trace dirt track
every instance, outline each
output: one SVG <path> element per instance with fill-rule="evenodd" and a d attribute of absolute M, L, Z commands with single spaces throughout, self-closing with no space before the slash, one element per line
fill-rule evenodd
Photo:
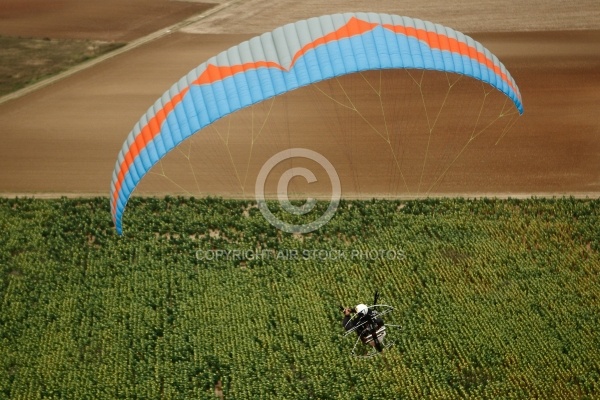
<path fill-rule="evenodd" d="M 26 96 L 0 105 L 0 126 L 3 143 L 0 149 L 0 193 L 62 193 L 106 195 L 116 156 L 128 132 L 146 109 L 174 82 L 205 59 L 252 36 L 246 33 L 213 35 L 209 34 L 175 33 L 118 56 Z M 577 21 L 577 25 L 555 26 L 556 31 L 471 33 L 502 60 L 517 81 L 523 95 L 525 114 L 492 151 L 486 151 L 485 158 L 476 153 L 465 154 L 459 169 L 429 195 L 447 193 L 517 195 L 525 193 L 588 194 L 596 197 L 600 191 L 600 117 L 597 111 L 600 103 L 600 30 L 559 31 L 565 29 L 594 27 L 599 20 L 591 2 L 585 19 L 581 17 L 587 2 L 565 11 L 568 21 Z M 137 24 L 123 24 L 126 14 L 119 14 L 104 31 L 105 39 L 116 40 L 132 39 L 152 31 L 149 27 L 167 26 L 176 20 L 148 16 L 139 19 Z M 3 7 L 0 11 L 0 33 L 9 26 L 38 26 L 38 30 L 29 35 L 72 37 L 62 29 L 39 23 L 40 13 L 20 12 L 9 18 L 14 24 L 4 24 L 8 12 Z M 239 14 L 229 11 L 214 15 L 205 25 L 201 23 L 185 31 L 203 31 L 215 26 L 222 27 L 228 15 L 233 19 L 227 24 L 240 31 Z M 197 4 L 152 0 L 138 0 L 136 4 L 153 4 L 156 15 L 161 14 L 161 5 L 182 7 L 169 15 L 184 19 L 191 7 L 202 7 Z M 522 26 L 526 18 L 509 20 L 509 25 L 491 27 L 495 32 Z M 414 15 L 461 28 L 452 24 L 451 17 L 440 13 L 439 17 Z M 96 29 L 85 30 L 80 26 L 70 29 L 85 37 L 98 38 Z M 161 192 L 160 188 L 150 183 L 137 194 Z M 463 13 L 455 19 L 458 25 L 471 21 Z M 549 20 L 542 20 L 540 29 L 548 29 Z M 73 1 L 54 2 L 67 8 Z M 372 188 L 373 193 L 385 193 L 387 189 Z M 258 154 L 256 160 L 268 158 L 268 154 Z M 536 14 L 535 6 L 530 6 L 530 16 Z M 81 15 L 74 18 L 79 21 L 84 19 Z M 88 17 L 91 11 L 82 9 Z M 339 12 L 349 9 L 338 7 Z"/>

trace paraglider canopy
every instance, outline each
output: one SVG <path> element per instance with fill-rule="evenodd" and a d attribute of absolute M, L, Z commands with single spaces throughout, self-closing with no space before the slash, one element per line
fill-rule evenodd
<path fill-rule="evenodd" d="M 506 95 L 514 104 L 519 113 L 523 112 L 520 92 L 512 77 L 501 62 L 488 50 L 471 38 L 450 28 L 417 19 L 386 14 L 364 13 L 346 13 L 318 17 L 289 24 L 239 44 L 204 62 L 176 83 L 151 106 L 129 134 L 117 158 L 110 189 L 111 213 L 118 233 L 122 234 L 122 217 L 127 202 L 135 188 L 148 171 L 170 151 L 192 135 L 221 118 L 238 110 L 301 87 L 328 79 L 361 71 L 404 68 L 435 70 L 460 74 L 483 81 Z"/>

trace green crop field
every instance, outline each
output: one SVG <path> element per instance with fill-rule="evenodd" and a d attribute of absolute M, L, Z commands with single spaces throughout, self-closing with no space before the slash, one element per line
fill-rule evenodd
<path fill-rule="evenodd" d="M 111 51 L 123 46 L 125 44 L 90 40 L 22 38 L 20 37 L 0 36 L 0 97 L 37 82 L 55 75 L 83 62 Z"/>
<path fill-rule="evenodd" d="M 311 399 L 599 398 L 600 394 L 600 200 L 563 199 L 495 200 L 343 201 L 333 219 L 318 231 L 303 235 L 286 234 L 269 225 L 255 205 L 247 201 L 211 199 L 132 199 L 124 216 L 124 237 L 114 234 L 107 199 L 0 199 L 0 398 L 31 399 L 197 399 Z M 396 343 L 379 357 L 364 359 L 350 357 L 354 338 L 344 339 L 338 304 L 370 303 L 375 289 L 381 291 L 381 301 L 396 308 L 388 320 L 402 325 L 402 330 L 390 330 L 386 339 Z"/>

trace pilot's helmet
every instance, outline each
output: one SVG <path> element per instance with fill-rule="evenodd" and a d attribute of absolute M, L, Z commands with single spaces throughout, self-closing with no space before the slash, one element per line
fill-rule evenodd
<path fill-rule="evenodd" d="M 356 313 L 362 315 L 366 315 L 368 311 L 368 307 L 364 304 L 358 304 L 355 308 Z"/>

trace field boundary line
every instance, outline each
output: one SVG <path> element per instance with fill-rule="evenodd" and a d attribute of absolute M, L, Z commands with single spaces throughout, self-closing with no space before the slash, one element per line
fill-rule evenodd
<path fill-rule="evenodd" d="M 0 98 L 0 105 L 24 96 L 48 86 L 86 69 L 155 40 L 169 35 L 201 20 L 209 16 L 213 15 L 242 1 L 243 0 L 233 0 L 216 5 L 208 10 L 177 23 L 158 30 L 150 34 L 134 40 L 119 48 L 97 57 L 74 66 L 64 71 L 1 97 Z"/>
<path fill-rule="evenodd" d="M 480 193 L 474 192 L 472 193 L 446 193 L 422 195 L 423 196 L 415 195 L 410 196 L 406 195 L 400 195 L 396 196 L 379 194 L 371 194 L 353 195 L 341 196 L 346 200 L 368 200 L 372 199 L 391 200 L 415 200 L 436 199 L 453 198 L 476 199 L 527 199 L 535 198 L 542 199 L 561 198 L 592 199 L 600 199 L 600 192 L 558 192 L 504 193 L 498 192 Z M 86 193 L 68 192 L 61 193 L 47 192 L 0 192 L 0 198 L 17 198 L 58 199 L 63 197 L 70 198 L 85 198 L 110 197 L 103 192 L 99 193 L 90 192 Z M 191 196 L 185 194 L 169 193 L 149 193 L 145 194 L 134 195 L 131 197 L 151 198 L 156 197 L 160 198 L 168 196 L 173 197 L 183 197 L 187 198 Z M 217 194 L 200 194 L 192 197 L 198 198 L 211 197 L 238 200 L 254 200 L 253 196 L 246 198 L 239 196 L 225 196 Z M 323 199 L 330 199 L 326 195 Z M 318 195 L 313 197 L 320 199 Z M 266 196 L 268 200 L 271 197 Z"/>

